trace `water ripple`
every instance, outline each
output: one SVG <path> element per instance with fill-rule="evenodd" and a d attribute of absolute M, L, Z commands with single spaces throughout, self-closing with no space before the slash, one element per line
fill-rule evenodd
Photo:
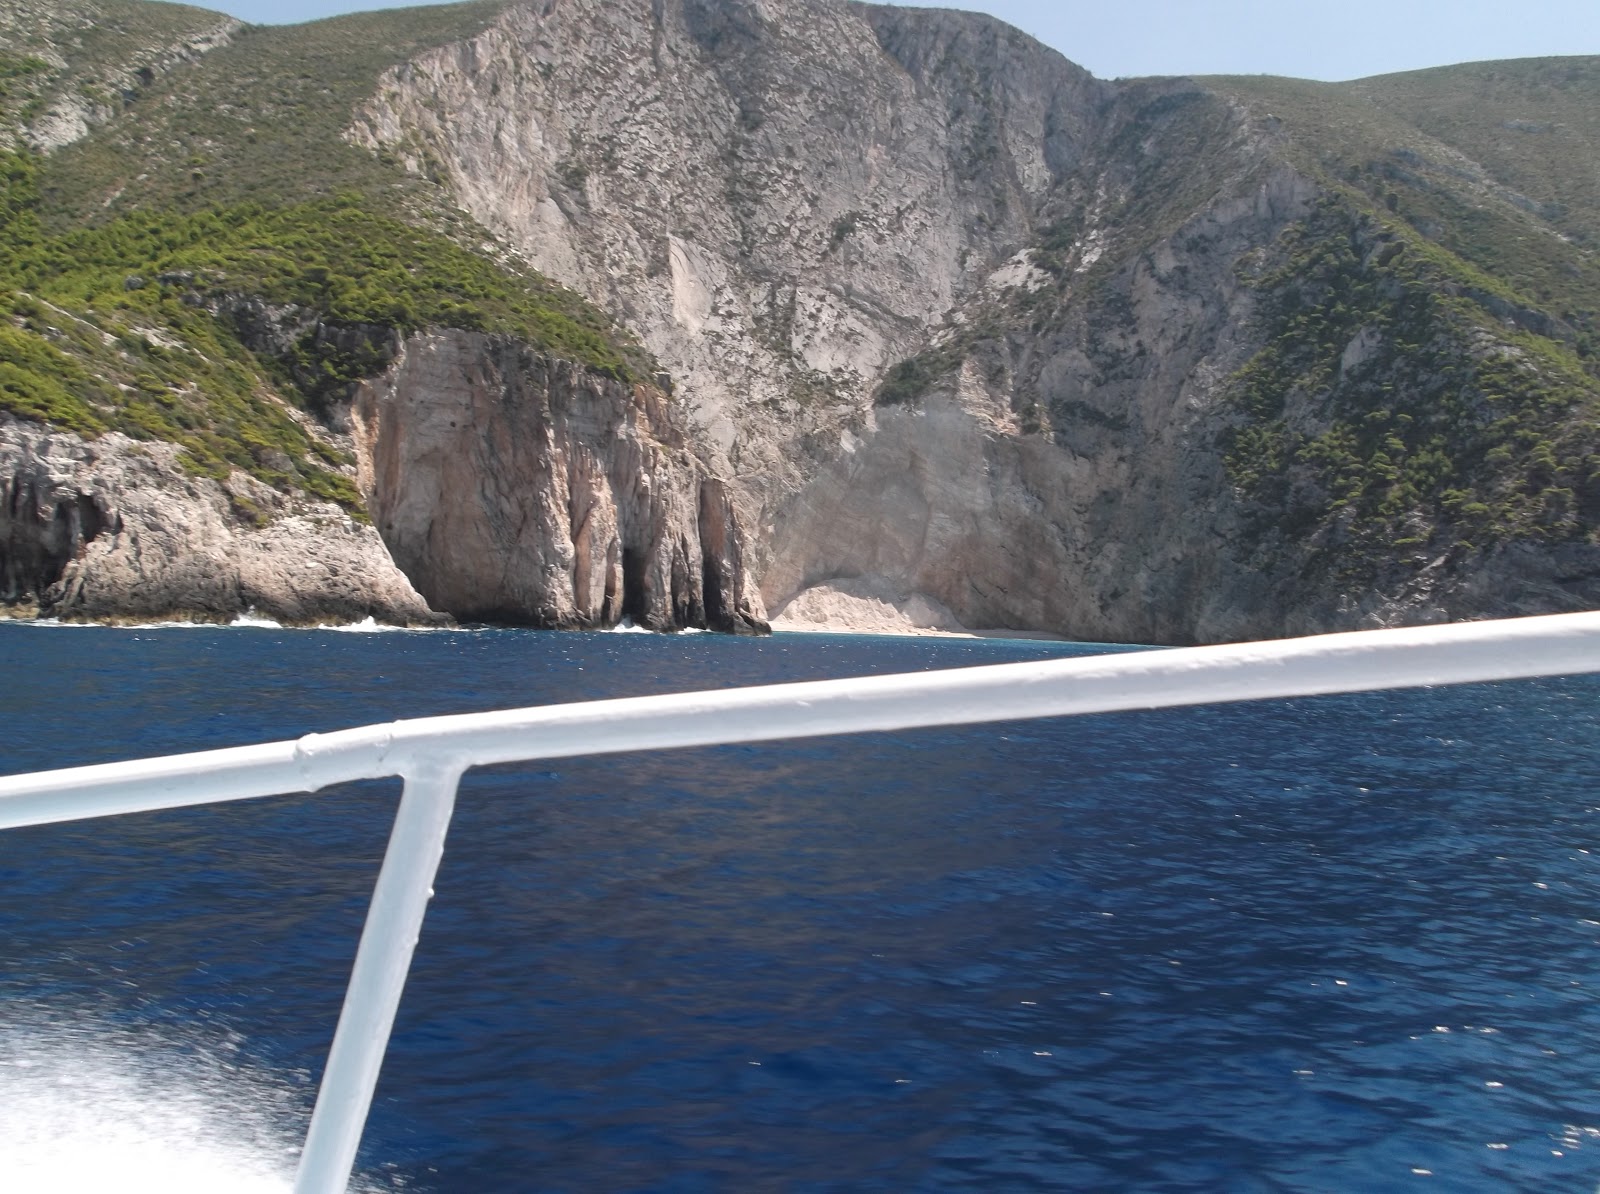
<path fill-rule="evenodd" d="M 1600 1170 L 1599 848 L 1600 684 L 1573 679 L 562 762 L 560 767 L 469 776 L 362 1156 L 420 1190 L 1370 1190 L 1591 1189 Z M 220 1027 L 263 1072 L 301 1076 L 283 1114 L 302 1117 L 328 1038 L 393 802 L 392 786 L 370 785 L 331 793 L 8 834 L 0 843 L 0 991 L 12 1006 L 93 1004 L 102 1020 Z M 1057 645 L 508 634 L 390 636 L 158 631 L 28 635 L 0 626 L 0 664 L 58 675 L 57 693 L 1 694 L 8 770 L 276 737 L 407 715 L 726 684 L 1034 658 L 1074 649 Z"/>

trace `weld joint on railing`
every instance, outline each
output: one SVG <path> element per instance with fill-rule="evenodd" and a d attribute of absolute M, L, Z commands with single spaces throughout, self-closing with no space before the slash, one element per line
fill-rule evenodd
<path fill-rule="evenodd" d="M 305 735 L 293 742 L 293 757 L 305 791 L 316 791 L 334 783 L 399 775 L 398 767 L 391 759 L 395 743 L 397 723 L 392 722 L 321 734 L 315 733 Z"/>
<path fill-rule="evenodd" d="M 465 772 L 476 764 L 475 760 L 467 756 L 434 748 L 424 748 L 393 768 L 391 772 L 407 783 L 412 781 L 446 783 L 456 786 Z"/>

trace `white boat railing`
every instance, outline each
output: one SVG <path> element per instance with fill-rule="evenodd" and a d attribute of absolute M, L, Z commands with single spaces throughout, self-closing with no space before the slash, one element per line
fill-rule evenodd
<path fill-rule="evenodd" d="M 405 784 L 365 924 L 299 1165 L 295 1194 L 336 1194 L 346 1189 L 442 851 L 460 776 L 470 767 L 584 755 L 743 743 L 803 737 L 1533 677 L 1600 671 L 1600 613 L 1582 613 L 1239 644 L 1066 658 L 939 671 L 600 701 L 400 721 L 261 745 L 0 778 L 0 829 L 308 791 L 347 781 L 399 776 Z"/>

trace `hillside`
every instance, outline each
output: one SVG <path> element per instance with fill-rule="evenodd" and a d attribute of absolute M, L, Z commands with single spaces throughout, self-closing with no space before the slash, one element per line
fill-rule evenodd
<path fill-rule="evenodd" d="M 423 418 L 422 348 L 468 362 L 463 382 L 436 376 L 441 411 L 460 384 L 498 386 L 475 441 L 445 441 L 415 422 L 394 452 L 476 454 L 510 434 L 561 439 L 566 399 L 538 390 L 542 421 L 522 423 L 514 397 L 568 376 L 505 351 L 576 364 L 610 413 L 472 500 L 485 554 L 530 575 L 469 615 L 576 625 L 647 607 L 667 621 L 715 608 L 838 608 L 868 598 L 954 622 L 1113 639 L 1192 641 L 1595 604 L 1600 598 L 1600 370 L 1595 316 L 1600 307 L 1600 59 L 1476 64 L 1333 85 L 1258 77 L 1101 82 L 1002 23 L 968 14 L 805 0 L 777 8 L 733 0 L 489 2 L 358 15 L 287 28 L 251 28 L 201 10 L 129 0 L 13 1 L 0 12 L 0 135 L 8 145 L 0 213 L 12 251 L 0 265 L 0 410 L 80 436 L 175 444 L 186 474 L 229 490 L 228 517 L 255 529 L 322 502 L 368 524 L 423 594 L 453 592 L 434 572 L 465 567 L 377 458 L 362 394 L 405 392 Z M 600 426 L 644 437 L 628 468 L 668 469 L 686 496 L 641 506 Z M 454 479 L 433 501 L 474 487 L 463 465 L 442 466 Z"/>
<path fill-rule="evenodd" d="M 109 3 L 53 3 L 46 0 L 14 0 L 0 8 L 0 136 L 8 148 L 21 143 L 43 152 L 74 142 L 136 104 L 172 71 L 192 65 L 210 51 L 224 45 L 243 28 L 238 21 L 224 15 L 186 6 L 113 0 Z"/>
<path fill-rule="evenodd" d="M 1586 250 L 1600 246 L 1600 117 L 1593 100 L 1600 87 L 1600 60 L 1590 56 L 1485 63 L 1392 75 L 1349 85 L 1349 91 L 1400 117 L 1425 134 L 1454 147 L 1480 166 L 1484 174 L 1507 188 L 1513 203 L 1535 212 Z"/>
<path fill-rule="evenodd" d="M 649 375 L 653 366 L 601 313 L 530 272 L 502 269 L 457 217 L 435 232 L 398 220 L 414 190 L 339 137 L 350 108 L 378 69 L 481 25 L 463 9 L 424 10 L 407 25 L 391 14 L 315 28 L 251 29 L 195 9 L 126 0 L 26 8 L 11 22 L 24 56 L 13 120 L 22 131 L 6 163 L 3 213 L 12 250 L 0 268 L 0 284 L 15 292 L 16 346 L 9 363 L 29 374 L 8 386 L 10 409 L 80 431 L 120 430 L 184 442 L 183 425 L 209 439 L 189 455 L 212 469 L 253 464 L 243 447 L 259 435 L 299 459 L 313 446 L 284 413 L 276 388 L 295 406 L 312 408 L 382 363 L 377 348 L 346 359 L 323 335 L 297 344 L 281 359 L 253 355 L 215 314 L 249 296 L 316 315 L 319 327 L 458 327 L 518 336 L 622 380 Z M 102 106 L 88 125 L 100 130 L 40 156 L 41 132 L 65 124 L 59 114 L 116 86 L 118 111 Z M 68 319 L 56 345 L 30 341 L 50 310 Z M 172 356 L 162 341 L 203 351 Z M 340 492 L 354 510 L 361 500 L 347 484 Z M 162 406 L 186 408 L 177 422 L 162 415 Z M 106 381 L 133 397 L 111 396 Z"/>
<path fill-rule="evenodd" d="M 224 617 L 253 606 L 293 619 L 371 615 L 414 620 L 420 598 L 323 603 L 302 594 L 315 580 L 269 578 L 260 593 L 231 579 L 231 557 L 298 517 L 314 537 L 346 518 L 371 527 L 372 503 L 356 483 L 376 472 L 358 437 L 383 437 L 382 417 L 354 418 L 355 382 L 403 369 L 419 344 L 438 352 L 452 329 L 476 338 L 486 355 L 505 342 L 578 364 L 598 386 L 653 387 L 657 369 L 626 333 L 579 297 L 508 261 L 432 184 L 410 180 L 339 139 L 351 100 L 376 69 L 477 26 L 461 9 L 415 14 L 416 21 L 348 20 L 329 30 L 255 30 L 194 10 L 117 2 L 18 9 L 7 13 L 7 134 L 0 212 L 11 251 L 0 264 L 0 291 L 10 323 L 0 329 L 0 411 L 109 445 L 98 453 L 43 456 L 55 446 L 13 428 L 4 447 L 19 458 L 5 490 L 17 497 L 3 522 L 5 599 L 71 617 L 131 613 Z M 453 612 L 508 621 L 613 622 L 625 614 L 651 625 L 705 624 L 701 563 L 683 576 L 648 501 L 633 532 L 619 528 L 595 595 L 547 595 L 540 583 L 516 579 L 526 560 L 501 578 L 519 597 L 498 599 L 489 586 Z M 214 525 L 204 547 L 174 543 L 150 526 L 162 550 L 138 552 L 139 528 L 104 537 L 146 493 L 127 491 L 126 441 L 175 447 L 165 478 L 139 483 L 188 492 L 200 505 L 179 517 Z M 390 589 L 396 545 L 347 521 L 379 589 Z M 119 575 L 110 597 L 86 598 L 77 560 L 110 552 L 96 567 Z M 742 593 L 715 593 L 711 620 L 737 624 Z M 635 431 L 612 425 L 607 435 L 675 436 L 647 412 Z M 624 580 L 622 540 L 645 538 L 634 550 L 646 574 Z M 200 551 L 200 583 L 161 556 Z M 276 550 L 305 553 L 324 572 L 323 543 L 285 543 Z M 438 588 L 425 577 L 411 578 L 427 594 Z"/>
<path fill-rule="evenodd" d="M 1213 81 L 1216 86 L 1282 126 L 1289 158 L 1324 189 L 1317 210 L 1283 237 L 1256 278 L 1267 345 L 1236 378 L 1228 398 L 1247 415 L 1228 449 L 1229 475 L 1277 522 L 1324 539 L 1319 564 L 1364 578 L 1402 549 L 1459 557 L 1488 544 L 1588 541 L 1600 512 L 1595 432 L 1600 264 L 1592 236 L 1600 194 L 1580 177 L 1592 168 L 1593 111 L 1571 94 L 1600 95 L 1600 62 L 1581 59 L 1485 64 L 1333 86 L 1260 79 Z M 1527 127 L 1541 128 L 1548 144 L 1523 146 Z"/>

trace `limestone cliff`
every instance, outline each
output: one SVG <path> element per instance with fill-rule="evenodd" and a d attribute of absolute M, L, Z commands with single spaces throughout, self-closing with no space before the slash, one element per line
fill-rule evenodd
<path fill-rule="evenodd" d="M 731 633 L 765 632 L 761 602 L 746 578 L 736 517 L 722 485 L 707 475 L 668 416 L 665 393 L 653 387 L 613 381 L 510 340 L 473 333 L 440 331 L 412 335 L 399 346 L 385 375 L 356 387 L 350 416 L 358 451 L 360 484 L 380 532 L 397 562 L 432 605 L 461 619 L 572 628 L 610 627 L 624 618 L 657 631 L 702 626 Z"/>
<path fill-rule="evenodd" d="M 1250 297 L 1232 265 L 1304 212 L 1315 188 L 1288 169 L 1264 170 L 1271 142 L 1213 100 L 1210 118 L 1242 126 L 1179 233 L 1136 257 L 1109 224 L 1134 184 L 1120 142 L 1146 109 L 1194 91 L 1170 84 L 1141 91 L 1104 84 L 1012 29 L 969 14 L 870 8 L 824 0 L 790 4 L 575 0 L 557 7 L 513 6 L 476 40 L 429 54 L 387 75 L 350 136 L 445 167 L 462 204 L 544 270 L 614 309 L 676 374 L 699 442 L 732 472 L 740 507 L 758 531 L 754 557 L 767 607 L 778 609 L 811 586 L 852 578 L 933 599 L 968 626 L 1055 629 L 1086 637 L 1167 641 L 1264 631 L 1256 583 L 1216 548 L 1232 531 L 1232 504 L 1212 439 L 1217 383 L 1246 360 Z M 1023 305 L 1049 279 L 1027 251 L 1048 219 L 1080 206 L 1089 212 L 1066 253 L 1069 279 L 1108 259 L 1135 256 L 1043 336 L 959 371 L 917 408 L 872 402 L 891 366 Z M 1165 127 L 1143 130 L 1157 154 Z"/>
<path fill-rule="evenodd" d="M 1462 529 L 1437 494 L 1407 489 L 1405 516 L 1381 447 L 1368 449 L 1370 537 L 1433 542 L 1425 560 L 1346 551 L 1335 496 L 1316 497 L 1323 532 L 1300 535 L 1239 463 L 1240 379 L 1270 344 L 1264 265 L 1330 201 L 1361 209 L 1367 199 L 1297 143 L 1282 119 L 1245 88 L 1172 80 L 1104 84 L 1002 23 L 968 14 L 812 0 L 570 0 L 508 6 L 477 36 L 418 56 L 385 74 L 346 136 L 444 184 L 476 219 L 531 262 L 624 320 L 677 378 L 693 440 L 730 481 L 766 606 L 776 612 L 815 586 L 854 586 L 925 602 L 970 626 L 1049 630 L 1092 639 L 1191 642 L 1594 603 L 1582 524 L 1532 544 L 1505 518 L 1492 541 Z M 1347 412 L 1341 397 L 1286 387 L 1280 472 L 1370 415 L 1400 418 L 1377 400 Z M 1418 161 L 1442 163 L 1418 193 L 1463 176 L 1460 152 L 1401 128 Z M 1483 329 L 1462 336 L 1461 360 L 1514 354 L 1491 311 Z M 1444 446 L 1463 482 L 1493 488 L 1465 440 Z M 1404 421 L 1386 429 L 1417 460 L 1438 446 L 1409 438 Z M 1367 389 L 1410 385 L 1405 364 Z"/>
<path fill-rule="evenodd" d="M 480 36 L 419 57 L 387 73 L 349 131 L 352 141 L 394 154 L 416 172 L 443 171 L 457 201 L 535 266 L 617 314 L 670 367 L 687 416 L 717 469 L 738 472 L 739 491 L 757 511 L 809 477 L 812 457 L 835 453 L 841 430 L 862 425 L 865 402 L 886 367 L 924 346 L 929 330 L 1028 238 L 1031 210 L 1058 172 L 1073 168 L 1106 86 L 1000 22 L 918 11 L 898 49 L 913 63 L 958 61 L 972 73 L 966 95 L 948 95 L 899 65 L 878 42 L 873 11 L 830 0 L 785 4 L 666 0 L 578 0 L 557 5 L 511 5 Z"/>
<path fill-rule="evenodd" d="M 376 532 L 331 504 L 288 498 L 240 473 L 222 482 L 184 472 L 176 445 L 135 442 L 115 432 L 91 441 L 0 415 L 0 609 L 72 620 L 229 620 L 249 612 L 291 624 L 348 623 L 370 617 L 399 625 L 436 625 L 445 620 L 433 612 L 394 566 Z"/>

